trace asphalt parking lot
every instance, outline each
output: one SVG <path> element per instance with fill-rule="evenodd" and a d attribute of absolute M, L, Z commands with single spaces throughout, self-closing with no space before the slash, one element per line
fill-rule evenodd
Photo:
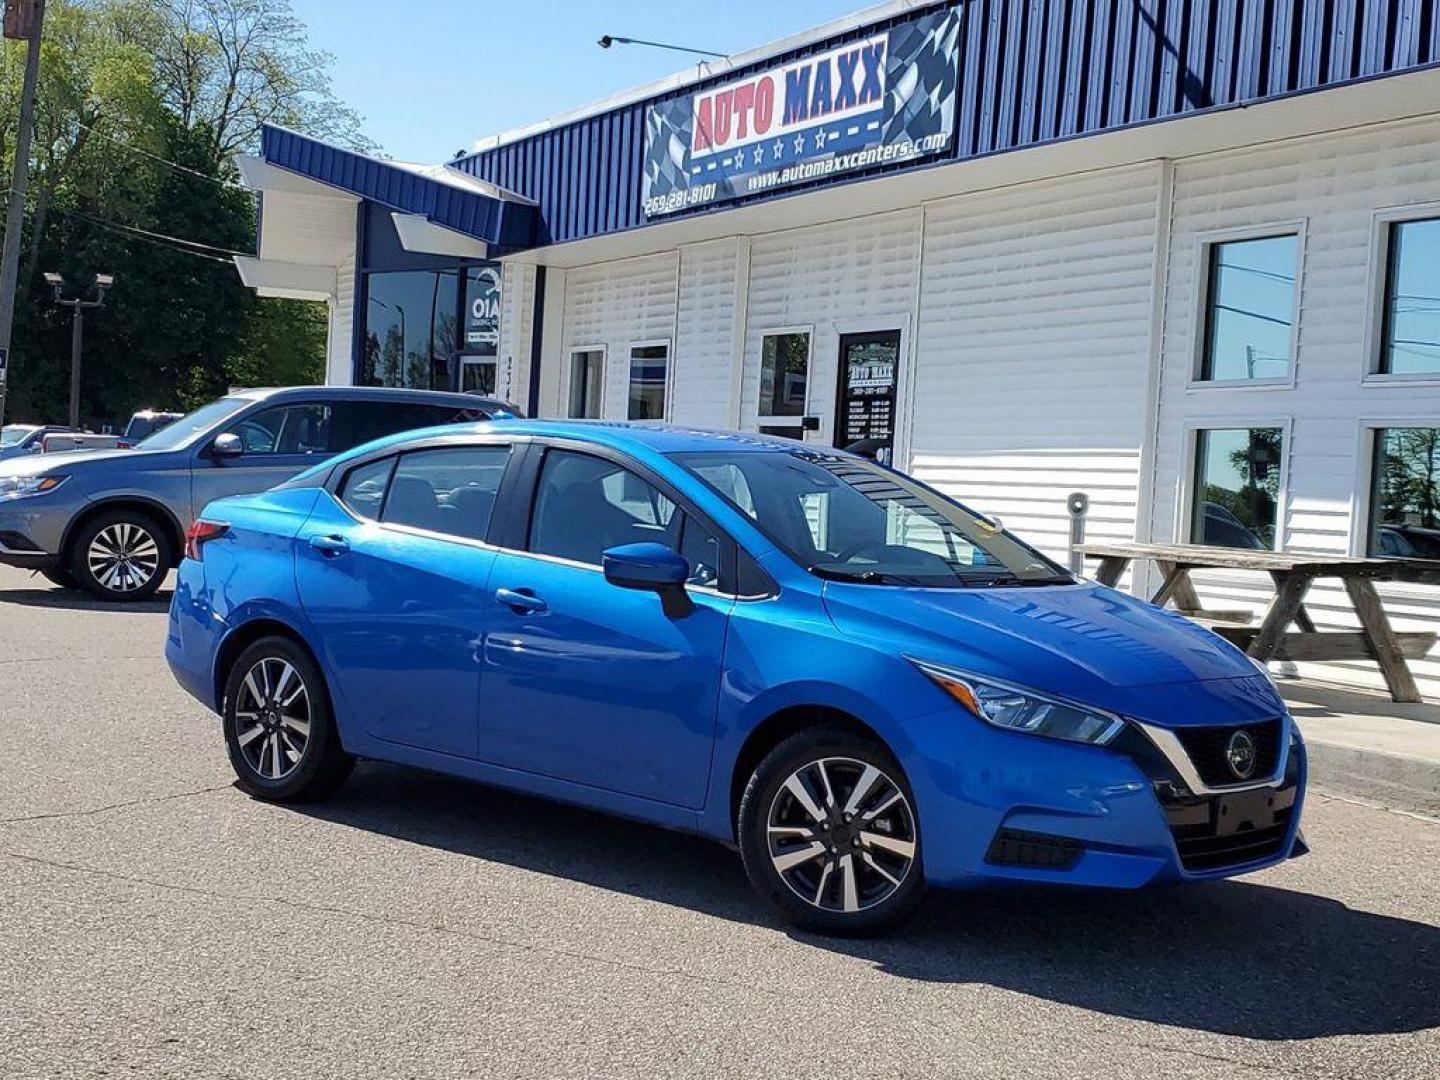
<path fill-rule="evenodd" d="M 20 572 L 0 568 L 0 1077 L 900 1077 L 1434 1077 L 1440 1074 L 1440 823 L 1318 796 L 1306 808 L 1312 856 L 1237 882 L 1123 896 L 1034 891 L 933 897 L 916 921 L 888 940 L 843 943 L 790 933 L 755 903 L 733 854 L 701 841 L 400 768 L 364 764 L 332 803 L 298 809 L 256 803 L 235 791 L 213 720 L 174 686 L 163 660 L 164 602 L 105 610 Z"/>

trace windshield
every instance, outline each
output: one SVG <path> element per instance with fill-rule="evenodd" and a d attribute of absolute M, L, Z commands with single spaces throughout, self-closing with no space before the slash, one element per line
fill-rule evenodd
<path fill-rule="evenodd" d="M 0 429 L 0 447 L 8 447 L 16 445 L 29 435 L 38 429 L 34 426 L 28 425 L 8 425 Z"/>
<path fill-rule="evenodd" d="M 1074 581 L 1063 569 L 983 518 L 907 477 L 852 457 L 799 448 L 791 452 L 685 453 L 674 455 L 675 460 L 749 517 L 770 540 L 817 576 L 867 584 L 959 588 L 1062 584 Z"/>
<path fill-rule="evenodd" d="M 208 431 L 226 419 L 253 403 L 250 398 L 226 397 L 209 403 L 156 432 L 136 445 L 136 449 L 151 450 L 169 450 L 177 448 L 185 444 L 198 434 Z"/>

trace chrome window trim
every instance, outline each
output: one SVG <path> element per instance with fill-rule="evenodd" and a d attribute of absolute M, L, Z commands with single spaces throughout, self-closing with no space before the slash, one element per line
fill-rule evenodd
<path fill-rule="evenodd" d="M 1210 786 L 1201 779 L 1190 757 L 1176 734 L 1171 729 L 1160 727 L 1137 720 L 1131 720 L 1165 757 L 1193 794 L 1204 796 L 1278 787 L 1283 783 L 1288 762 L 1290 726 L 1283 717 L 1270 717 L 1260 723 L 1278 719 L 1282 722 L 1281 740 L 1274 773 L 1269 776 L 1234 784 Z M 1231 726 L 1240 728 L 1252 725 L 1237 724 Z"/>

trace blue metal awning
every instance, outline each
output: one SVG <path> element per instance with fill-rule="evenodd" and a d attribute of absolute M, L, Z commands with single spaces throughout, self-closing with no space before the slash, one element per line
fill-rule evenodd
<path fill-rule="evenodd" d="M 280 127 L 266 125 L 262 132 L 262 157 L 266 163 L 363 199 L 383 204 L 402 214 L 423 216 L 430 223 L 479 240 L 498 254 L 534 246 L 537 229 L 537 208 L 532 201 L 446 165 L 420 165 L 386 161 L 335 146 Z"/>

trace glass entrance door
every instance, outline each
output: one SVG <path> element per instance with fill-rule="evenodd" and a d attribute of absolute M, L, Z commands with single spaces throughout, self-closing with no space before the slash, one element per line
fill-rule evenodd
<path fill-rule="evenodd" d="M 839 383 L 837 395 L 835 430 L 835 446 L 873 458 L 883 464 L 891 464 L 894 450 L 894 428 L 897 376 L 900 357 L 901 334 L 899 329 L 841 335 L 839 349 Z"/>
<path fill-rule="evenodd" d="M 461 355 L 460 360 L 460 391 L 487 397 L 496 397 L 498 390 L 498 359 L 494 356 L 479 356 Z"/>

